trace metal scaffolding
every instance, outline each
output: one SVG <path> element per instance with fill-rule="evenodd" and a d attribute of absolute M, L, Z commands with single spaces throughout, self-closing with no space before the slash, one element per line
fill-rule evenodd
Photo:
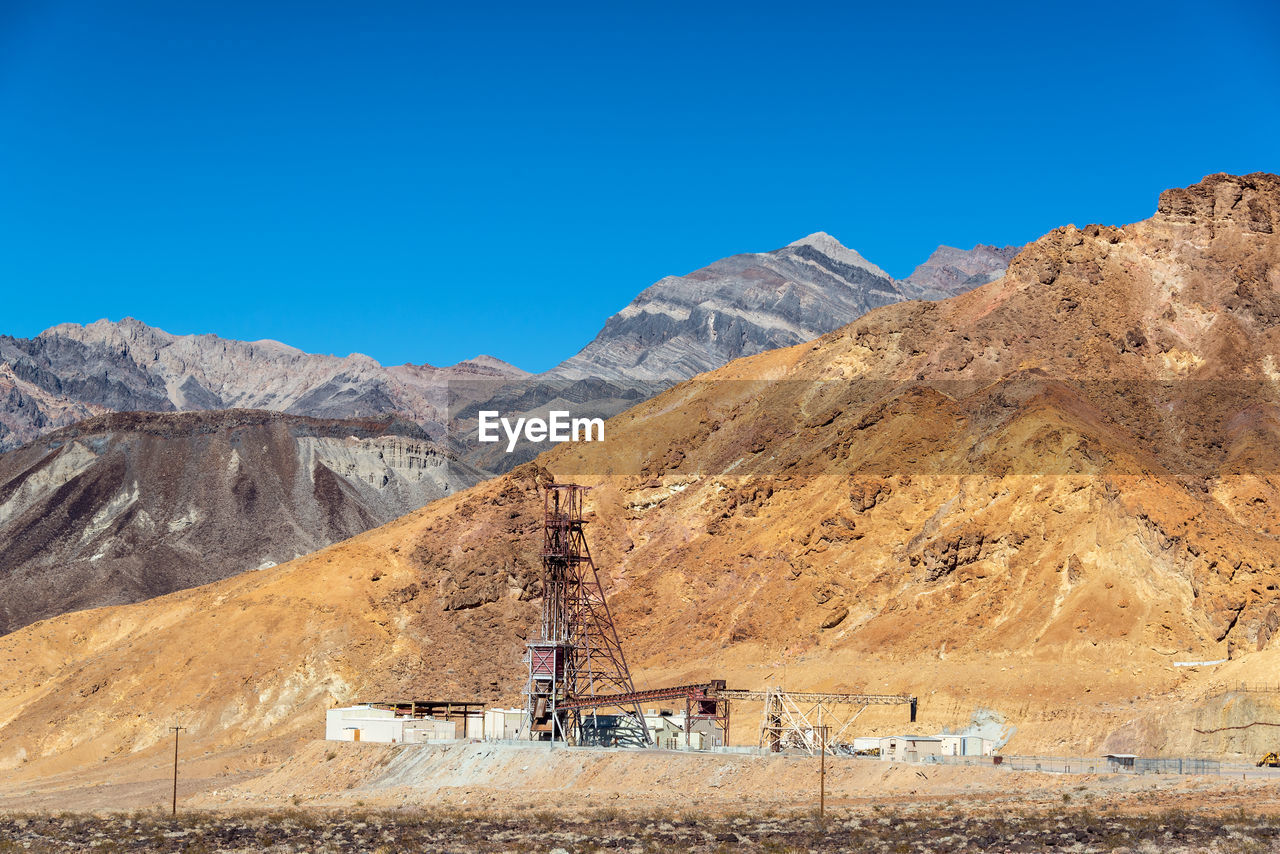
<path fill-rule="evenodd" d="M 846 731 L 868 705 L 910 704 L 910 721 L 916 721 L 917 698 L 911 695 L 853 694 L 787 691 L 778 687 L 770 687 L 766 691 L 726 690 L 718 692 L 721 698 L 728 699 L 763 701 L 764 705 L 761 725 L 759 746 L 777 752 L 787 749 L 801 749 L 815 756 L 825 745 L 838 744 Z"/>
<path fill-rule="evenodd" d="M 560 709 L 585 709 L 612 706 L 622 706 L 662 700 L 683 700 L 685 704 L 684 727 L 685 748 L 689 748 L 694 721 L 711 721 L 722 733 L 721 743 L 727 747 L 729 742 L 730 701 L 724 696 L 725 680 L 711 680 L 711 682 L 646 690 L 614 695 L 605 695 L 562 703 Z"/>
<path fill-rule="evenodd" d="M 596 704 L 592 699 L 606 695 L 632 695 L 635 689 L 585 536 L 582 503 L 587 487 L 574 484 L 548 484 L 544 492 L 543 601 L 541 636 L 527 643 L 528 681 L 526 690 L 530 737 L 579 744 L 584 733 L 583 712 L 590 709 L 593 734 L 602 733 L 596 708 L 612 705 L 620 710 L 609 733 L 610 744 L 645 746 L 652 744 L 638 700 Z"/>

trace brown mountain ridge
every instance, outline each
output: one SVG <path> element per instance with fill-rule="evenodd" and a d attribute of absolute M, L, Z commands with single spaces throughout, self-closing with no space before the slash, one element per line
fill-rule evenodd
<path fill-rule="evenodd" d="M 921 696 L 921 727 L 961 725 L 978 709 L 994 710 L 1016 727 L 1012 751 L 1250 752 L 1266 733 L 1198 734 L 1243 713 L 1215 695 L 1223 684 L 1271 672 L 1278 660 L 1280 527 L 1275 527 L 1280 308 L 1280 177 L 1219 175 L 1162 195 L 1154 218 L 1125 227 L 1059 228 L 1024 249 L 1000 280 L 942 302 L 889 305 L 811 343 L 743 359 L 667 391 L 609 421 L 605 445 L 567 447 L 380 528 L 284 565 L 134 605 L 65 615 L 0 638 L 0 760 L 16 782 L 153 748 L 177 708 L 200 750 L 247 745 L 281 751 L 318 732 L 324 707 L 360 697 L 465 696 L 519 703 L 521 648 L 537 616 L 539 476 L 592 483 L 590 542 L 607 576 L 612 607 L 641 685 L 722 676 L 737 684 L 911 691 Z M 734 739 L 749 738 L 753 720 L 745 714 Z M 1217 669 L 1174 664 L 1229 659 Z"/>

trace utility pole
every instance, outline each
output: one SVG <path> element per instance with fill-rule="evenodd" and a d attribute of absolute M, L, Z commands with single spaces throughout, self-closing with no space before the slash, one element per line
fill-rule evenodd
<path fill-rule="evenodd" d="M 177 726 L 172 726 L 168 728 L 174 732 L 174 754 L 173 777 L 172 804 L 172 815 L 176 817 L 177 782 L 178 776 L 178 742 L 179 732 L 187 729 L 185 727 Z"/>
<path fill-rule="evenodd" d="M 824 820 L 825 814 L 825 750 L 828 733 L 827 734 L 828 727 L 826 725 L 818 727 L 821 739 L 820 756 L 820 790 L 819 813 L 820 821 Z"/>

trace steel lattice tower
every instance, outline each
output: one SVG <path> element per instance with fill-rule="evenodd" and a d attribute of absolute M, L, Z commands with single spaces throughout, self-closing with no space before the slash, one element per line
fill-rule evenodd
<path fill-rule="evenodd" d="M 587 487 L 574 484 L 549 484 L 544 490 L 543 597 L 541 637 L 528 643 L 529 682 L 526 691 L 530 738 L 549 737 L 574 744 L 584 741 L 586 717 L 598 724 L 597 714 L 579 709 L 557 710 L 564 703 L 604 695 L 634 693 L 634 686 L 584 533 L 582 503 Z M 647 746 L 651 743 L 640 705 L 636 703 L 622 708 L 615 727 L 609 728 L 608 743 Z M 589 728 L 598 742 L 602 737 L 599 725 Z"/>

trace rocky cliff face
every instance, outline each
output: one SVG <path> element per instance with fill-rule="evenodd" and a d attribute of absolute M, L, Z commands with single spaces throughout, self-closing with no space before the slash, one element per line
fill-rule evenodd
<path fill-rule="evenodd" d="M 437 438 L 444 434 L 445 387 L 449 382 L 464 379 L 508 380 L 526 376 L 525 372 L 491 357 L 482 357 L 447 368 L 408 365 L 387 368 L 359 353 L 343 358 L 306 353 L 274 341 L 240 342 L 209 335 L 175 336 L 128 318 L 118 323 L 103 320 L 89 325 L 65 324 L 51 328 L 33 339 L 0 338 L 0 392 L 7 382 L 12 388 L 0 414 L 0 450 L 10 449 L 78 416 L 107 411 L 192 411 L 249 408 L 327 418 L 363 418 L 394 414 L 413 420 Z"/>
<path fill-rule="evenodd" d="M 1121 742 L 1132 752 L 1196 755 L 1209 747 L 1186 722 L 1218 720 L 1220 685 L 1266 680 L 1280 663 L 1280 533 L 1271 510 L 1280 500 L 1280 177 L 1219 175 L 1162 196 L 1156 216 L 1131 226 L 1057 229 L 1021 252 L 1004 278 L 948 301 L 889 305 L 812 343 L 750 357 L 663 393 L 614 419 L 605 446 L 564 448 L 390 524 L 295 562 L 133 606 L 66 615 L 0 638 L 0 766 L 19 776 L 98 765 L 102 756 L 154 745 L 176 705 L 188 712 L 197 746 L 215 750 L 313 730 L 327 705 L 368 697 L 459 696 L 518 702 L 523 639 L 536 627 L 541 506 L 538 485 L 549 475 L 591 483 L 589 536 L 629 658 L 644 685 L 680 684 L 719 676 L 744 687 L 910 691 L 922 697 L 919 728 L 964 725 L 977 707 L 998 712 L 1017 730 L 1008 750 L 1094 753 Z M 738 710 L 739 739 L 751 737 L 752 711 Z M 1175 668 L 1175 662 L 1228 660 L 1218 668 Z M 1236 748 L 1255 751 L 1269 733 Z"/>
<path fill-rule="evenodd" d="M 482 475 L 444 453 L 416 426 L 402 422 L 321 420 L 255 411 L 234 411 L 194 414 L 113 414 L 90 419 L 0 456 L 0 619 L 0 634 L 69 610 L 132 602 L 290 560 L 399 517 L 434 499 L 473 485 Z"/>

